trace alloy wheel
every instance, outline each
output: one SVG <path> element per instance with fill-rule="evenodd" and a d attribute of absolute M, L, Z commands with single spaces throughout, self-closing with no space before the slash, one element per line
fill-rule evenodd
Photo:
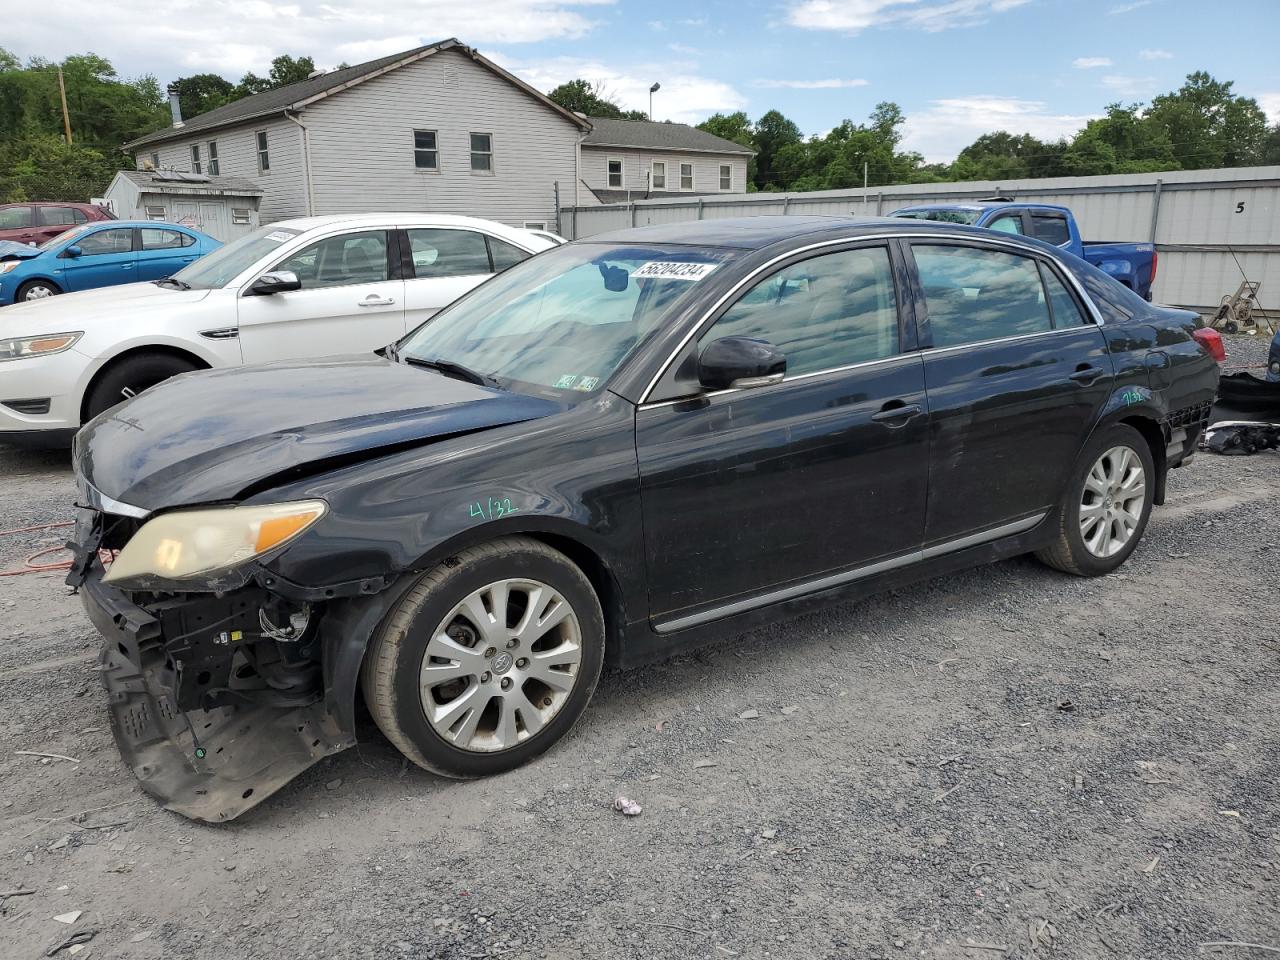
<path fill-rule="evenodd" d="M 1085 477 L 1079 513 L 1080 529 L 1085 548 L 1096 557 L 1108 558 L 1123 550 L 1130 542 L 1141 520 L 1146 495 L 1145 474 L 1141 458 L 1129 446 L 1116 446 L 1105 451 L 1095 462 Z"/>
<path fill-rule="evenodd" d="M 509 749 L 538 734 L 561 710 L 577 682 L 582 658 L 582 633 L 579 618 L 566 598 L 547 583 L 526 579 L 504 579 L 469 593 L 437 626 L 427 646 L 420 672 L 419 688 L 424 714 L 436 733 L 453 746 L 470 752 L 493 752 Z"/>

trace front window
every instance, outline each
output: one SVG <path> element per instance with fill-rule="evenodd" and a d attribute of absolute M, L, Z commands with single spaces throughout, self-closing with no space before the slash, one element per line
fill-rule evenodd
<path fill-rule="evenodd" d="M 175 274 L 173 278 L 195 289 L 220 289 L 285 243 L 299 235 L 299 231 L 275 226 L 263 227 L 219 248 L 195 261 Z"/>
<path fill-rule="evenodd" d="M 416 169 L 432 171 L 439 171 L 439 158 L 437 142 L 437 132 L 433 130 L 415 130 L 413 134 L 414 138 L 414 164 Z"/>
<path fill-rule="evenodd" d="M 30 207 L 24 206 L 0 209 L 0 229 L 17 229 L 31 227 L 32 211 Z"/>
<path fill-rule="evenodd" d="M 132 229 L 126 228 L 117 228 L 98 231 L 84 235 L 77 243 L 81 251 L 81 256 L 93 256 L 119 254 L 132 251 L 133 233 Z"/>
<path fill-rule="evenodd" d="M 200 146 L 197 144 L 192 144 L 190 149 L 191 153 L 191 172 L 197 174 L 202 174 L 201 163 L 201 157 Z"/>
<path fill-rule="evenodd" d="M 731 190 L 732 176 L 732 170 L 731 165 L 724 164 L 719 166 L 719 186 L 720 190 L 725 191 Z"/>
<path fill-rule="evenodd" d="M 924 210 L 905 210 L 894 212 L 890 216 L 895 218 L 916 219 L 938 222 L 971 225 L 975 225 L 982 211 L 975 210 L 938 209 L 928 209 Z"/>
<path fill-rule="evenodd" d="M 207 144 L 208 170 L 209 175 L 217 176 L 220 172 L 217 145 L 216 141 L 209 141 Z"/>
<path fill-rule="evenodd" d="M 623 185 L 623 160 L 616 158 L 607 159 L 607 185 L 609 188 L 620 189 Z"/>
<path fill-rule="evenodd" d="M 471 169 L 474 172 L 493 173 L 492 135 L 487 133 L 470 133 Z"/>
<path fill-rule="evenodd" d="M 652 176 L 651 185 L 654 190 L 666 190 L 666 163 L 661 161 L 654 161 L 652 168 Z"/>
<path fill-rule="evenodd" d="M 512 267 L 474 290 L 409 335 L 398 350 L 402 358 L 451 361 L 497 379 L 502 386 L 570 400 L 600 390 L 619 365 L 675 310 L 691 297 L 699 282 L 735 253 L 719 249 L 676 246 L 667 248 L 580 243 L 558 247 Z"/>
<path fill-rule="evenodd" d="M 1020 214 L 1012 214 L 999 217 L 989 225 L 989 229 L 999 232 L 1019 235 L 1023 233 Z"/>
<path fill-rule="evenodd" d="M 268 142 L 268 135 L 266 131 L 258 131 L 255 136 L 258 168 L 260 173 L 265 173 L 270 170 L 270 166 Z"/>
<path fill-rule="evenodd" d="M 85 231 L 87 227 L 81 226 L 77 226 L 63 232 L 39 245 L 38 249 L 42 251 L 49 250 L 59 246 L 66 241 L 79 234 Z"/>
<path fill-rule="evenodd" d="M 680 163 L 680 190 L 694 190 L 693 166 L 691 163 Z"/>
<path fill-rule="evenodd" d="M 308 246 L 272 267 L 272 272 L 287 271 L 297 274 L 302 290 L 386 281 L 389 276 L 387 248 L 387 235 L 385 231 L 365 231 L 328 237 Z"/>

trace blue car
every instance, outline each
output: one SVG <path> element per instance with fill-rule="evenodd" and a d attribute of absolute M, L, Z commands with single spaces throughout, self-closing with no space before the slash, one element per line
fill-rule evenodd
<path fill-rule="evenodd" d="M 36 247 L 9 241 L 0 241 L 0 305 L 43 299 L 63 293 L 134 282 L 157 280 L 177 272 L 188 264 L 222 245 L 220 241 L 185 226 L 151 221 L 118 221 L 112 220 L 76 226 Z"/>

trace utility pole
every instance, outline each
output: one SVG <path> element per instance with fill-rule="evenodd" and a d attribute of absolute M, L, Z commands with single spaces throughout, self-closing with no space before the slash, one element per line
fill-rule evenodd
<path fill-rule="evenodd" d="M 65 135 L 67 144 L 71 145 L 73 142 L 67 102 L 63 72 L 61 65 L 58 65 L 58 78 L 62 112 L 64 121 Z"/>
<path fill-rule="evenodd" d="M 653 94 L 661 88 L 660 83 L 656 82 L 649 88 L 649 119 L 652 123 L 653 117 Z"/>

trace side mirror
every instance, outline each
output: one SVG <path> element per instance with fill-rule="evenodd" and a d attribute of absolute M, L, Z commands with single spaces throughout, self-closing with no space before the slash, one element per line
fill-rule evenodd
<path fill-rule="evenodd" d="M 734 336 L 716 339 L 701 351 L 698 361 L 698 378 L 702 387 L 712 390 L 728 389 L 748 389 L 778 383 L 784 379 L 786 368 L 786 358 L 776 346 L 764 340 Z"/>
<path fill-rule="evenodd" d="M 295 273 L 291 271 L 277 271 L 263 274 L 249 286 L 246 292 L 247 296 L 261 296 L 272 295 L 301 289 L 301 282 Z"/>
<path fill-rule="evenodd" d="M 81 247 L 77 245 L 71 245 L 65 249 L 64 254 L 66 257 L 73 258 L 77 258 L 83 255 L 83 251 Z"/>

